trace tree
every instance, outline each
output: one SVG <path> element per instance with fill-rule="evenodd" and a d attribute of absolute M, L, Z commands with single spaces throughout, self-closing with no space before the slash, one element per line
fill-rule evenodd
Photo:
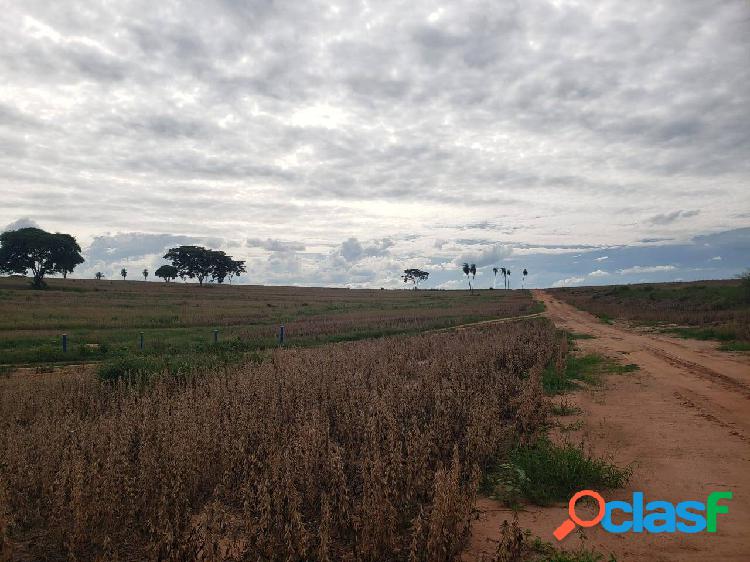
<path fill-rule="evenodd" d="M 197 278 L 200 285 L 207 279 L 214 280 L 221 284 L 227 276 L 238 275 L 245 271 L 244 261 L 236 261 L 222 251 L 213 250 L 198 246 L 182 246 L 170 249 L 163 258 L 170 260 L 172 265 L 176 268 L 181 278 Z"/>
<path fill-rule="evenodd" d="M 234 260 L 222 251 L 208 250 L 211 263 L 212 263 L 211 278 L 221 284 L 234 268 Z"/>
<path fill-rule="evenodd" d="M 177 269 L 171 265 L 162 265 L 156 270 L 154 274 L 158 277 L 163 278 L 166 283 L 177 278 L 179 273 Z"/>
<path fill-rule="evenodd" d="M 101 280 L 104 276 L 105 275 L 101 272 L 97 272 L 95 275 L 95 277 L 97 280 Z"/>
<path fill-rule="evenodd" d="M 170 249 L 164 256 L 164 259 L 170 260 L 173 266 L 177 268 L 181 277 L 184 276 L 192 279 L 197 278 L 200 285 L 212 275 L 213 267 L 210 251 L 203 247 L 197 246 L 182 246 Z"/>
<path fill-rule="evenodd" d="M 522 288 L 526 287 L 525 286 L 525 279 L 528 274 L 527 270 L 525 267 L 522 272 L 522 277 L 523 275 L 522 282 Z"/>
<path fill-rule="evenodd" d="M 496 277 L 499 270 L 497 267 L 493 267 L 492 270 L 494 275 L 495 281 L 493 281 L 493 289 L 496 283 Z"/>
<path fill-rule="evenodd" d="M 510 281 L 511 270 L 509 269 L 506 270 L 507 278 L 507 289 L 510 289 L 511 287 L 511 279 Z"/>
<path fill-rule="evenodd" d="M 504 282 L 504 288 L 507 289 L 507 274 L 508 270 L 504 267 L 501 267 L 501 272 L 503 276 Z"/>
<path fill-rule="evenodd" d="M 464 263 L 462 267 L 463 273 L 467 276 L 467 280 L 469 284 L 470 292 L 473 295 L 473 290 L 469 276 L 470 274 L 472 277 L 472 279 L 475 278 L 476 272 L 476 265 L 474 264 L 469 265 L 468 263 Z"/>
<path fill-rule="evenodd" d="M 418 287 L 418 283 L 425 280 L 429 278 L 429 273 L 418 269 L 405 269 L 402 278 L 405 283 L 410 282 L 414 283 L 414 288 L 416 291 Z"/>
<path fill-rule="evenodd" d="M 33 275 L 32 287 L 43 288 L 47 285 L 44 281 L 45 275 L 59 273 L 66 275 L 84 260 L 80 253 L 80 248 L 73 236 L 66 234 L 50 233 L 38 228 L 23 228 L 13 231 L 8 231 L 0 234 L 0 272 L 15 273 L 25 275 L 29 269 Z"/>
<path fill-rule="evenodd" d="M 238 278 L 242 274 L 246 272 L 245 266 L 245 262 L 241 260 L 232 260 L 232 266 L 229 272 L 228 277 L 230 285 L 233 277 L 237 276 Z"/>
<path fill-rule="evenodd" d="M 148 269 L 146 268 L 145 267 L 142 273 L 144 278 L 144 281 L 148 281 L 147 280 L 149 273 Z"/>
<path fill-rule="evenodd" d="M 125 280 L 127 276 L 127 269 L 123 268 L 122 268 L 120 274 L 122 276 L 123 280 Z"/>

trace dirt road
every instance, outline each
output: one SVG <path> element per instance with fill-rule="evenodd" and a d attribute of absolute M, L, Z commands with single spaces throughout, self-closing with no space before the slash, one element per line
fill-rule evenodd
<path fill-rule="evenodd" d="M 582 429 L 566 435 L 575 442 L 585 441 L 597 455 L 608 455 L 619 465 L 633 464 L 634 472 L 627 489 L 607 492 L 604 498 L 630 500 L 633 491 L 644 491 L 646 501 L 665 500 L 674 503 L 690 499 L 704 502 L 711 491 L 732 491 L 728 515 L 720 515 L 717 533 L 681 534 L 611 534 L 598 527 L 586 530 L 586 545 L 605 553 L 613 553 L 619 561 L 639 560 L 648 561 L 750 561 L 750 356 L 717 351 L 711 343 L 637 332 L 622 326 L 605 324 L 589 314 L 556 300 L 541 290 L 534 296 L 547 304 L 547 314 L 558 326 L 577 333 L 590 334 L 596 338 L 577 341 L 583 352 L 597 352 L 639 365 L 640 370 L 633 373 L 609 376 L 603 388 L 576 392 L 567 398 L 582 408 Z M 493 500 L 479 500 L 480 519 L 475 522 L 466 560 L 471 560 L 494 550 L 500 524 L 513 514 Z M 545 540 L 556 543 L 551 533 L 566 518 L 567 506 L 540 508 L 530 506 L 518 515 L 520 525 Z M 580 541 L 580 536 L 570 535 L 561 546 L 574 549 Z M 567 424 L 576 418 L 565 418 Z"/>

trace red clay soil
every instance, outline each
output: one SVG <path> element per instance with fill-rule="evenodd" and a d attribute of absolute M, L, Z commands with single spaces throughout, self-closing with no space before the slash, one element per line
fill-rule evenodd
<path fill-rule="evenodd" d="M 598 526 L 585 531 L 585 544 L 607 555 L 614 554 L 618 561 L 750 561 L 750 355 L 717 351 L 712 343 L 638 332 L 623 325 L 608 325 L 589 314 L 557 300 L 541 290 L 534 295 L 546 304 L 548 316 L 559 326 L 573 332 L 589 334 L 596 338 L 576 342 L 584 353 L 595 352 L 639 365 L 640 371 L 608 376 L 603 388 L 578 391 L 566 397 L 583 410 L 582 416 L 561 418 L 567 424 L 581 418 L 583 424 L 579 431 L 567 434 L 573 442 L 585 441 L 595 454 L 609 456 L 619 466 L 633 465 L 634 473 L 626 489 L 604 492 L 606 500 L 630 499 L 633 491 L 644 491 L 645 501 L 664 500 L 674 503 L 690 499 L 704 502 L 711 491 L 732 491 L 728 514 L 719 516 L 717 533 L 610 534 Z M 494 551 L 503 519 L 513 519 L 513 513 L 494 500 L 480 499 L 478 503 L 479 519 L 474 522 L 471 541 L 463 559 L 474 560 Z M 581 537 L 575 532 L 558 544 L 552 532 L 566 518 L 567 504 L 548 508 L 529 506 L 519 513 L 519 524 L 544 540 L 571 550 L 580 544 Z M 580 506 L 581 518 L 587 507 Z"/>

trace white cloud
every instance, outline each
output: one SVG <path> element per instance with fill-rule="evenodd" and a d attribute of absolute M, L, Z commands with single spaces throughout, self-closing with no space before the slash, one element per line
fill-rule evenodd
<path fill-rule="evenodd" d="M 610 275 L 610 273 L 606 271 L 598 269 L 594 271 L 593 271 L 588 274 L 588 277 L 605 277 Z"/>
<path fill-rule="evenodd" d="M 635 266 L 623 269 L 619 269 L 617 272 L 622 275 L 626 275 L 647 273 L 651 273 L 671 271 L 676 269 L 676 267 L 672 265 L 658 265 L 656 266 Z"/>
<path fill-rule="evenodd" d="M 562 287 L 572 285 L 576 285 L 581 283 L 585 281 L 585 277 L 578 277 L 575 276 L 563 279 L 554 282 L 552 286 L 555 287 Z"/>
<path fill-rule="evenodd" d="M 594 261 L 598 261 L 600 262 L 608 259 L 609 256 L 602 256 L 594 259 Z"/>

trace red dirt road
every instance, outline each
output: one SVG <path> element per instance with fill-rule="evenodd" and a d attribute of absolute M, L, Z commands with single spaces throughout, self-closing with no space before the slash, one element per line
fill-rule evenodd
<path fill-rule="evenodd" d="M 605 492 L 604 498 L 629 500 L 633 491 L 644 491 L 646 501 L 665 500 L 675 503 L 689 499 L 703 501 L 711 491 L 732 491 L 728 515 L 719 515 L 718 533 L 680 534 L 609 534 L 598 526 L 585 531 L 587 545 L 607 554 L 613 553 L 619 561 L 639 560 L 648 561 L 750 561 L 750 356 L 719 351 L 710 343 L 636 332 L 623 326 L 605 324 L 589 314 L 557 300 L 541 290 L 534 295 L 547 305 L 547 314 L 558 326 L 574 332 L 593 335 L 596 339 L 578 340 L 578 346 L 585 352 L 596 352 L 639 365 L 640 370 L 633 373 L 609 376 L 601 389 L 582 390 L 568 396 L 568 400 L 583 409 L 582 416 L 559 418 L 565 425 L 582 419 L 582 429 L 565 434 L 574 442 L 585 441 L 596 454 L 609 456 L 620 466 L 632 464 L 634 472 L 627 489 Z M 471 542 L 464 558 L 471 561 L 494 551 L 502 520 L 512 518 L 512 513 L 496 501 L 483 499 L 478 502 L 479 520 L 474 522 Z M 551 533 L 566 517 L 567 505 L 548 508 L 529 507 L 518 515 L 520 525 L 546 541 L 557 543 Z M 562 548 L 576 548 L 581 538 L 574 533 L 561 543 Z"/>

